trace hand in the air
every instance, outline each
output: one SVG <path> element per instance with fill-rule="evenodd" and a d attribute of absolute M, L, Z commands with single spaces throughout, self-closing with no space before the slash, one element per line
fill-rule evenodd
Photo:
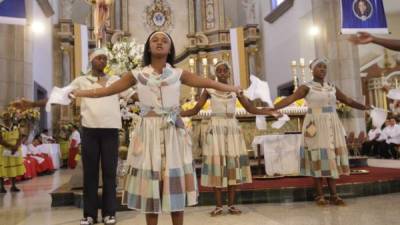
<path fill-rule="evenodd" d="M 359 44 L 367 44 L 372 42 L 374 37 L 370 34 L 366 32 L 359 32 L 355 35 L 352 35 L 347 39 L 354 44 L 358 45 Z"/>

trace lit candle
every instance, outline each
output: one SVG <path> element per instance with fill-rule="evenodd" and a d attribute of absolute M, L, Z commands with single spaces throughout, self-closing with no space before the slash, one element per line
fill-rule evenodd
<path fill-rule="evenodd" d="M 207 65 L 208 61 L 207 62 L 207 58 L 203 58 L 202 60 L 202 64 L 205 65 Z"/>
<path fill-rule="evenodd" d="M 189 64 L 190 66 L 194 66 L 195 63 L 193 58 L 190 58 L 189 60 Z"/>
<path fill-rule="evenodd" d="M 298 65 L 296 64 L 298 63 L 294 60 L 293 60 L 291 65 L 294 66 Z"/>
<path fill-rule="evenodd" d="M 218 59 L 217 58 L 213 58 L 213 65 L 216 65 L 218 63 Z"/>
<path fill-rule="evenodd" d="M 305 64 L 305 59 L 304 58 L 300 58 L 300 62 L 299 60 L 300 64 L 300 66 L 304 66 Z"/>

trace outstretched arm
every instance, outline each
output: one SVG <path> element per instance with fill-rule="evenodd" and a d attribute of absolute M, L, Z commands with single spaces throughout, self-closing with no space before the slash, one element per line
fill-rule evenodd
<path fill-rule="evenodd" d="M 231 92 L 235 92 L 238 94 L 242 91 L 240 87 L 237 87 L 229 85 L 214 81 L 210 79 L 203 78 L 200 76 L 190 72 L 184 70 L 182 73 L 181 78 L 181 82 L 186 85 L 193 87 L 204 88 L 210 88 L 215 89 L 221 91 Z"/>
<path fill-rule="evenodd" d="M 366 32 L 360 32 L 355 35 L 350 36 L 349 41 L 350 41 L 355 44 L 365 44 L 372 43 L 377 44 L 392 50 L 399 51 L 400 51 L 400 40 L 390 39 L 383 38 L 377 37 Z"/>
<path fill-rule="evenodd" d="M 371 106 L 367 106 L 363 104 L 357 102 L 351 98 L 347 96 L 341 91 L 337 88 L 336 89 L 336 98 L 341 102 L 353 108 L 355 108 L 361 110 L 367 110 L 371 109 Z"/>
<path fill-rule="evenodd" d="M 76 97 L 83 97 L 96 98 L 108 96 L 116 94 L 128 89 L 132 86 L 136 84 L 136 80 L 133 76 L 131 72 L 128 72 L 120 79 L 109 86 L 107 87 L 93 89 L 87 90 L 75 90 L 71 93 Z"/>
<path fill-rule="evenodd" d="M 297 100 L 304 98 L 308 93 L 309 89 L 307 86 L 303 85 L 302 85 L 291 95 L 285 98 L 279 102 L 274 106 L 275 110 L 283 108 L 289 105 Z"/>
<path fill-rule="evenodd" d="M 196 115 L 202 108 L 206 102 L 209 97 L 208 91 L 204 90 L 201 95 L 198 101 L 194 107 L 194 108 L 184 111 L 183 111 L 179 114 L 183 117 L 187 117 Z"/>
<path fill-rule="evenodd" d="M 255 107 L 252 103 L 246 96 L 242 95 L 238 95 L 238 98 L 240 102 L 246 110 L 248 112 L 253 114 L 264 115 L 270 115 L 276 117 L 278 117 L 282 115 L 273 108 L 266 107 L 260 108 Z"/>

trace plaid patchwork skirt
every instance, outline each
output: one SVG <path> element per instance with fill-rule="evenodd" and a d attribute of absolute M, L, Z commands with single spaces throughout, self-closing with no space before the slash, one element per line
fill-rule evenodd
<path fill-rule="evenodd" d="M 320 110 L 309 110 L 309 112 L 306 116 L 303 125 L 303 135 L 308 124 L 313 123 L 316 128 L 316 132 L 315 136 L 311 137 L 304 136 L 301 152 L 300 173 L 305 176 L 324 177 L 338 179 L 340 175 L 350 175 L 349 161 L 345 138 L 345 131 L 336 112 L 330 110 L 326 111 Z"/>
<path fill-rule="evenodd" d="M 123 195 L 123 204 L 127 204 L 128 208 L 135 209 L 144 213 L 155 213 L 183 211 L 186 206 L 191 206 L 197 204 L 198 190 L 197 181 L 195 171 L 193 164 L 191 146 L 191 138 L 185 130 L 174 126 L 168 123 L 166 119 L 161 117 L 144 117 L 132 133 L 128 156 L 128 162 L 130 166 L 125 185 L 125 191 Z"/>
<path fill-rule="evenodd" d="M 239 185 L 243 183 L 251 183 L 252 179 L 249 159 L 242 131 L 236 119 L 234 118 L 212 117 L 210 123 L 206 132 L 206 136 L 203 145 L 203 160 L 201 176 L 201 185 L 208 187 L 218 187 L 222 188 L 231 185 Z"/>

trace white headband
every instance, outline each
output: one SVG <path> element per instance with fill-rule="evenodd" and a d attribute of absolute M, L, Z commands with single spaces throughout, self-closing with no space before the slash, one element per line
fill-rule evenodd
<path fill-rule="evenodd" d="M 89 61 L 92 62 L 94 58 L 95 58 L 100 55 L 104 55 L 107 56 L 107 52 L 108 52 L 106 49 L 102 48 L 98 48 L 96 49 L 91 53 L 89 57 Z"/>
<path fill-rule="evenodd" d="M 222 65 L 224 65 L 229 69 L 227 70 L 231 71 L 231 67 L 229 63 L 226 61 L 220 61 L 215 64 L 215 69 L 218 69 L 216 68 Z"/>
<path fill-rule="evenodd" d="M 310 69 L 313 70 L 314 70 L 315 66 L 316 66 L 321 63 L 325 64 L 326 66 L 329 62 L 329 60 L 327 58 L 323 57 L 321 58 L 317 58 L 313 60 L 310 64 Z"/>
<path fill-rule="evenodd" d="M 156 31 L 158 32 L 154 32 L 150 37 L 149 40 L 150 40 L 157 34 L 162 34 L 167 37 L 170 41 L 171 42 L 172 42 L 171 38 L 169 36 L 166 32 L 160 31 Z"/>

